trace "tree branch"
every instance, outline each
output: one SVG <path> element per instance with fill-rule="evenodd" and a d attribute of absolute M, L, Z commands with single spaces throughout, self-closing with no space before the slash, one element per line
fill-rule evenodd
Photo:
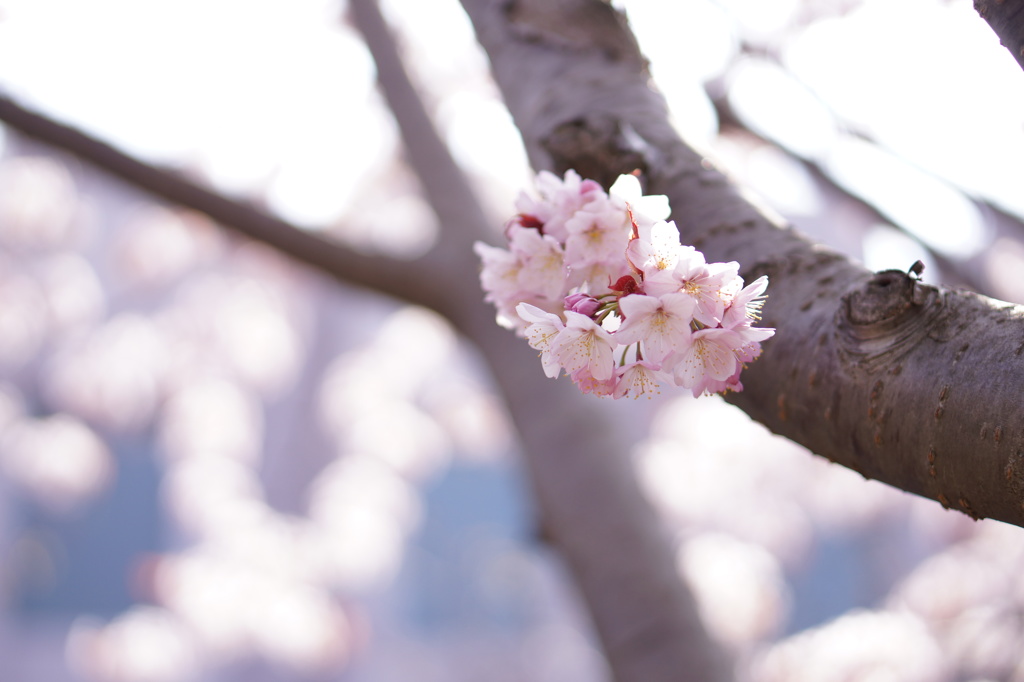
<path fill-rule="evenodd" d="M 675 679 L 723 682 L 732 678 L 724 653 L 709 637 L 700 620 L 695 601 L 676 568 L 673 549 L 655 513 L 641 491 L 627 455 L 629 448 L 597 405 L 583 397 L 570 382 L 552 382 L 544 376 L 530 347 L 494 323 L 494 311 L 482 302 L 475 257 L 469 266 L 461 265 L 448 272 L 449 298 L 442 309 L 462 332 L 479 346 L 501 388 L 523 443 L 523 455 L 545 535 L 564 558 L 588 610 L 616 679 L 623 682 Z M 462 173 L 439 137 L 401 62 L 395 44 L 374 0 L 349 0 L 350 11 L 378 64 L 380 84 L 399 124 L 412 164 L 420 176 L 443 227 L 440 245 L 453 263 L 472 255 L 472 242 L 484 235 L 481 209 Z"/>
<path fill-rule="evenodd" d="M 170 202 L 205 213 L 222 225 L 251 238 L 269 245 L 297 260 L 321 271 L 341 282 L 366 288 L 416 304 L 434 306 L 441 294 L 424 267 L 413 262 L 360 253 L 306 231 L 252 207 L 227 198 L 187 180 L 178 174 L 146 164 L 78 130 L 55 122 L 40 114 L 29 111 L 9 98 L 0 96 L 0 120 L 12 128 L 50 146 L 72 154 L 129 184 Z"/>
<path fill-rule="evenodd" d="M 896 230 L 915 242 L 956 286 L 965 287 L 980 293 L 988 293 L 985 284 L 971 268 L 969 264 L 959 260 L 955 260 L 925 243 L 905 227 L 900 221 L 892 219 L 869 201 L 853 194 L 837 182 L 823 165 L 812 158 L 808 158 L 780 145 L 777 141 L 753 130 L 741 116 L 737 114 L 726 97 L 719 96 L 710 98 L 718 116 L 721 129 L 729 126 L 763 142 L 781 149 L 791 157 L 795 159 L 809 172 L 816 182 L 831 191 L 840 195 L 857 206 L 876 222 L 890 225 Z"/>
<path fill-rule="evenodd" d="M 620 47 L 631 43 L 624 22 L 605 22 L 590 40 L 564 41 L 556 29 L 584 4 L 602 12 L 604 4 L 590 0 L 463 0 L 535 167 L 562 171 L 601 156 L 608 176 L 641 168 L 652 192 L 668 195 L 684 240 L 704 250 L 710 260 L 741 262 L 746 278 L 767 274 L 772 279 L 763 323 L 779 328 L 776 336 L 765 344 L 764 356 L 743 373 L 746 390 L 729 399 L 771 429 L 828 458 L 874 478 L 970 514 L 1024 526 L 1024 417 L 1019 404 L 1024 380 L 1024 308 L 964 292 L 926 286 L 905 273 L 871 273 L 841 255 L 814 244 L 753 203 L 703 156 L 683 143 L 668 122 L 664 99 L 652 89 L 643 56 Z M 510 8 L 527 23 L 534 4 L 543 4 L 546 24 L 524 27 L 510 22 Z M 561 22 L 549 20 L 555 6 L 563 9 Z"/>
<path fill-rule="evenodd" d="M 1002 45 L 1007 49 L 1022 68 L 1024 68 L 1024 0 L 974 0 L 974 7 L 977 12 L 990 26 L 999 38 Z"/>
<path fill-rule="evenodd" d="M 364 1 L 349 2 L 349 14 L 355 26 L 362 34 L 376 65 L 378 82 L 399 128 L 410 164 L 416 171 L 425 196 L 435 213 L 441 226 L 439 241 L 426 258 L 434 275 L 466 271 L 474 273 L 479 266 L 471 247 L 473 241 L 486 237 L 489 220 L 480 204 L 475 200 L 472 188 L 438 133 L 414 85 L 408 77 L 389 30 L 375 3 Z"/>

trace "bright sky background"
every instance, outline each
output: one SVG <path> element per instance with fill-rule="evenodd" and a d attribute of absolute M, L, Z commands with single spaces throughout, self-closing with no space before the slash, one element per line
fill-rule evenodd
<path fill-rule="evenodd" d="M 732 104 L 754 129 L 833 173 L 844 186 L 880 205 L 895 222 L 948 255 L 977 251 L 986 237 L 980 216 L 949 185 L 1024 216 L 1018 161 L 1024 154 L 1024 75 L 968 1 L 869 0 L 850 13 L 818 21 L 808 30 L 794 31 L 809 6 L 795 1 L 706 0 L 678 3 L 624 2 L 683 133 L 699 144 L 713 143 L 717 120 L 698 83 L 727 74 Z M 396 149 L 397 135 L 374 90 L 372 62 L 356 34 L 341 22 L 337 0 L 294 3 L 283 0 L 184 0 L 177 2 L 118 0 L 1 0 L 0 9 L 0 87 L 57 118 L 74 123 L 148 159 L 198 169 L 226 192 L 266 192 L 271 208 L 300 223 L 316 227 L 338 219 Z M 389 0 L 384 7 L 401 30 L 415 72 L 432 87 L 439 123 L 465 166 L 509 189 L 524 176 L 525 161 L 511 122 L 493 91 L 479 75 L 484 61 L 458 3 Z M 735 63 L 739 34 L 775 51 L 780 62 L 758 59 Z M 860 133 L 870 135 L 879 146 L 862 144 Z"/>

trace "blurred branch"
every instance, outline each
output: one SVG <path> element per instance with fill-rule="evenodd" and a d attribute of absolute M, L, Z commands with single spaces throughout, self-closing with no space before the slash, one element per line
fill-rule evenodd
<path fill-rule="evenodd" d="M 977 12 L 990 26 L 999 38 L 1002 45 L 1007 49 L 1022 68 L 1024 68 L 1024 0 L 974 0 L 974 7 Z"/>
<path fill-rule="evenodd" d="M 728 96 L 726 78 L 720 78 L 706 84 L 705 88 L 722 124 L 734 126 L 752 136 L 784 149 L 789 155 L 802 161 L 815 177 L 876 216 L 880 222 L 887 224 L 902 232 L 928 251 L 931 258 L 948 276 L 944 284 L 966 287 L 976 292 L 991 296 L 993 289 L 992 276 L 985 274 L 984 262 L 985 254 L 981 253 L 967 258 L 946 256 L 913 233 L 900 221 L 884 213 L 869 201 L 852 193 L 834 179 L 834 175 L 815 158 L 799 154 L 751 128 L 746 120 L 734 110 Z M 991 199 L 978 198 L 963 188 L 920 168 L 923 174 L 950 185 L 975 204 L 985 217 L 986 227 L 994 230 L 997 236 L 1006 236 L 1018 241 L 1024 241 L 1024 220 L 993 203 Z M 736 60 L 752 58 L 765 61 L 785 71 L 788 76 L 800 80 L 787 66 L 777 47 L 742 41 Z M 876 135 L 829 107 L 829 113 L 838 122 L 840 129 L 911 165 L 918 165 L 879 141 Z"/>
<path fill-rule="evenodd" d="M 800 162 L 818 182 L 857 205 L 875 221 L 889 225 L 914 241 L 946 273 L 950 276 L 946 284 L 967 287 L 979 293 L 988 293 L 986 285 L 979 278 L 969 264 L 946 256 L 922 241 L 899 222 L 890 218 L 869 202 L 853 194 L 836 182 L 830 174 L 818 163 L 781 146 L 775 141 L 751 129 L 741 117 L 736 114 L 725 95 L 710 97 L 722 126 L 730 126 L 743 133 L 782 150 L 792 158 Z M 864 135 L 870 142 L 875 141 Z"/>
<path fill-rule="evenodd" d="M 489 220 L 480 204 L 475 200 L 472 188 L 437 131 L 415 87 L 406 73 L 396 46 L 375 2 L 349 2 L 349 13 L 356 27 L 361 32 L 374 59 L 381 90 L 398 125 L 410 163 L 416 171 L 421 187 L 441 226 L 439 241 L 427 256 L 435 273 L 447 273 L 464 270 L 475 271 L 478 266 L 471 242 L 486 237 Z"/>
<path fill-rule="evenodd" d="M 570 382 L 550 382 L 538 368 L 534 351 L 494 323 L 494 310 L 482 303 L 474 259 L 472 266 L 461 265 L 447 273 L 450 298 L 443 309 L 457 327 L 480 347 L 504 393 L 522 441 L 526 468 L 532 483 L 545 537 L 559 550 L 588 609 L 616 679 L 622 682 L 681 679 L 715 682 L 732 679 L 724 655 L 703 629 L 693 597 L 677 571 L 674 553 L 656 515 L 640 489 L 628 455 L 628 447 L 596 404 L 581 395 Z M 440 139 L 403 66 L 395 42 L 374 0 L 349 0 L 350 12 L 377 62 L 380 85 L 399 124 L 411 160 L 444 227 L 438 249 L 449 252 L 445 259 L 465 260 L 474 240 L 483 235 L 483 213 L 463 174 Z"/>
<path fill-rule="evenodd" d="M 707 159 L 680 140 L 669 120 L 664 98 L 652 89 L 645 61 L 625 35 L 600 35 L 566 42 L 559 30 L 584 4 L 601 13 L 607 6 L 589 0 L 463 0 L 534 166 L 561 172 L 602 155 L 609 174 L 641 168 L 650 192 L 667 194 L 684 240 L 703 250 L 709 260 L 741 262 L 745 277 L 770 276 L 769 297 L 762 322 L 779 330 L 765 345 L 763 357 L 743 373 L 744 391 L 728 398 L 768 428 L 862 474 L 940 502 L 976 518 L 989 517 L 1024 526 L 1024 415 L 1019 408 L 1024 376 L 1024 308 L 965 292 L 923 285 L 911 272 L 871 273 L 846 257 L 810 242 L 754 204 Z M 539 4 L 547 6 L 535 15 L 547 25 L 523 27 L 524 8 Z M 591 29 L 605 33 L 629 33 L 625 23 L 609 21 Z M 569 8 L 558 18 L 555 8 Z M 515 7 L 519 25 L 511 19 Z"/>
<path fill-rule="evenodd" d="M 146 164 L 78 130 L 53 121 L 42 115 L 25 109 L 10 98 L 0 96 L 0 120 L 12 128 L 53 147 L 72 154 L 131 185 L 175 204 L 203 212 L 222 225 L 248 237 L 269 245 L 297 260 L 315 268 L 344 283 L 369 288 L 412 303 L 433 306 L 439 294 L 422 267 L 413 262 L 360 253 L 308 232 L 250 206 L 228 198 L 193 183 L 176 173 Z"/>

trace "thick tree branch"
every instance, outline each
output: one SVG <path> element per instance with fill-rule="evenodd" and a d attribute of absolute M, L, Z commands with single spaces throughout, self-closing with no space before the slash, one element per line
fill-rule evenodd
<path fill-rule="evenodd" d="M 367 288 L 416 304 L 434 306 L 441 295 L 423 266 L 407 261 L 360 253 L 315 235 L 252 207 L 230 199 L 202 187 L 173 172 L 146 164 L 84 133 L 26 109 L 9 98 L 0 96 L 0 120 L 15 130 L 51 146 L 72 154 L 129 184 L 170 202 L 205 213 L 222 225 L 275 248 L 297 260 L 313 267 L 344 283 Z"/>
<path fill-rule="evenodd" d="M 1024 68 L 1024 0 L 974 0 L 974 8 L 979 14 L 990 26 L 999 38 L 1002 45 L 1007 49 L 1022 68 Z"/>
<path fill-rule="evenodd" d="M 595 404 L 581 396 L 570 382 L 550 382 L 539 369 L 534 352 L 523 342 L 495 324 L 493 310 L 482 302 L 475 257 L 469 266 L 459 262 L 472 255 L 472 242 L 484 235 L 483 212 L 456 163 L 438 136 L 403 66 L 394 42 L 374 0 L 349 0 L 350 11 L 376 60 L 381 86 L 399 124 L 412 163 L 424 185 L 443 227 L 439 250 L 450 252 L 445 261 L 460 264 L 446 274 L 449 298 L 442 311 L 481 349 L 502 389 L 523 443 L 523 452 L 545 536 L 563 556 L 589 612 L 617 681 L 625 682 L 675 679 L 714 682 L 732 679 L 723 652 L 709 638 L 700 621 L 694 599 L 679 575 L 669 540 L 639 486 L 627 455 L 629 448 Z"/>
<path fill-rule="evenodd" d="M 767 273 L 771 279 L 764 323 L 779 328 L 760 359 L 744 373 L 745 390 L 730 399 L 772 430 L 861 473 L 972 515 L 1024 525 L 1024 412 L 1020 407 L 1024 375 L 1024 308 L 972 294 L 926 286 L 905 273 L 872 274 L 841 255 L 811 243 L 752 202 L 703 156 L 683 143 L 668 122 L 664 99 L 653 89 L 640 53 L 607 48 L 630 43 L 622 22 L 605 22 L 590 41 L 566 42 L 546 23 L 527 28 L 510 21 L 510 7 L 527 23 L 534 4 L 543 4 L 547 23 L 555 5 L 566 8 L 564 18 L 586 4 L 598 13 L 608 8 L 593 0 L 463 0 L 535 166 L 560 171 L 602 157 L 607 176 L 641 168 L 652 192 L 668 194 L 684 240 L 704 250 L 711 261 L 739 260 L 748 278 Z"/>

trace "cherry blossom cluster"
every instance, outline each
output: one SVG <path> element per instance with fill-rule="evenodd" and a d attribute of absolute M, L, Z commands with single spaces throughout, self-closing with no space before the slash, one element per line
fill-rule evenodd
<path fill-rule="evenodd" d="M 606 193 L 600 185 L 569 170 L 563 178 L 541 171 L 536 180 L 538 199 L 522 193 L 515 204 L 519 213 L 506 224 L 507 250 L 479 243 L 474 247 L 482 260 L 481 283 L 488 301 L 496 306 L 499 324 L 513 329 L 539 352 L 546 376 L 557 378 L 563 371 L 586 393 L 615 397 L 649 395 L 663 385 L 673 384 L 692 390 L 694 396 L 742 389 L 740 371 L 761 353 L 760 343 L 774 334 L 773 329 L 754 326 L 765 298 L 766 276 L 745 286 L 736 263 L 708 263 L 701 252 L 680 242 L 678 228 L 667 220 L 670 208 L 665 196 L 643 196 L 636 176 L 622 175 Z"/>

